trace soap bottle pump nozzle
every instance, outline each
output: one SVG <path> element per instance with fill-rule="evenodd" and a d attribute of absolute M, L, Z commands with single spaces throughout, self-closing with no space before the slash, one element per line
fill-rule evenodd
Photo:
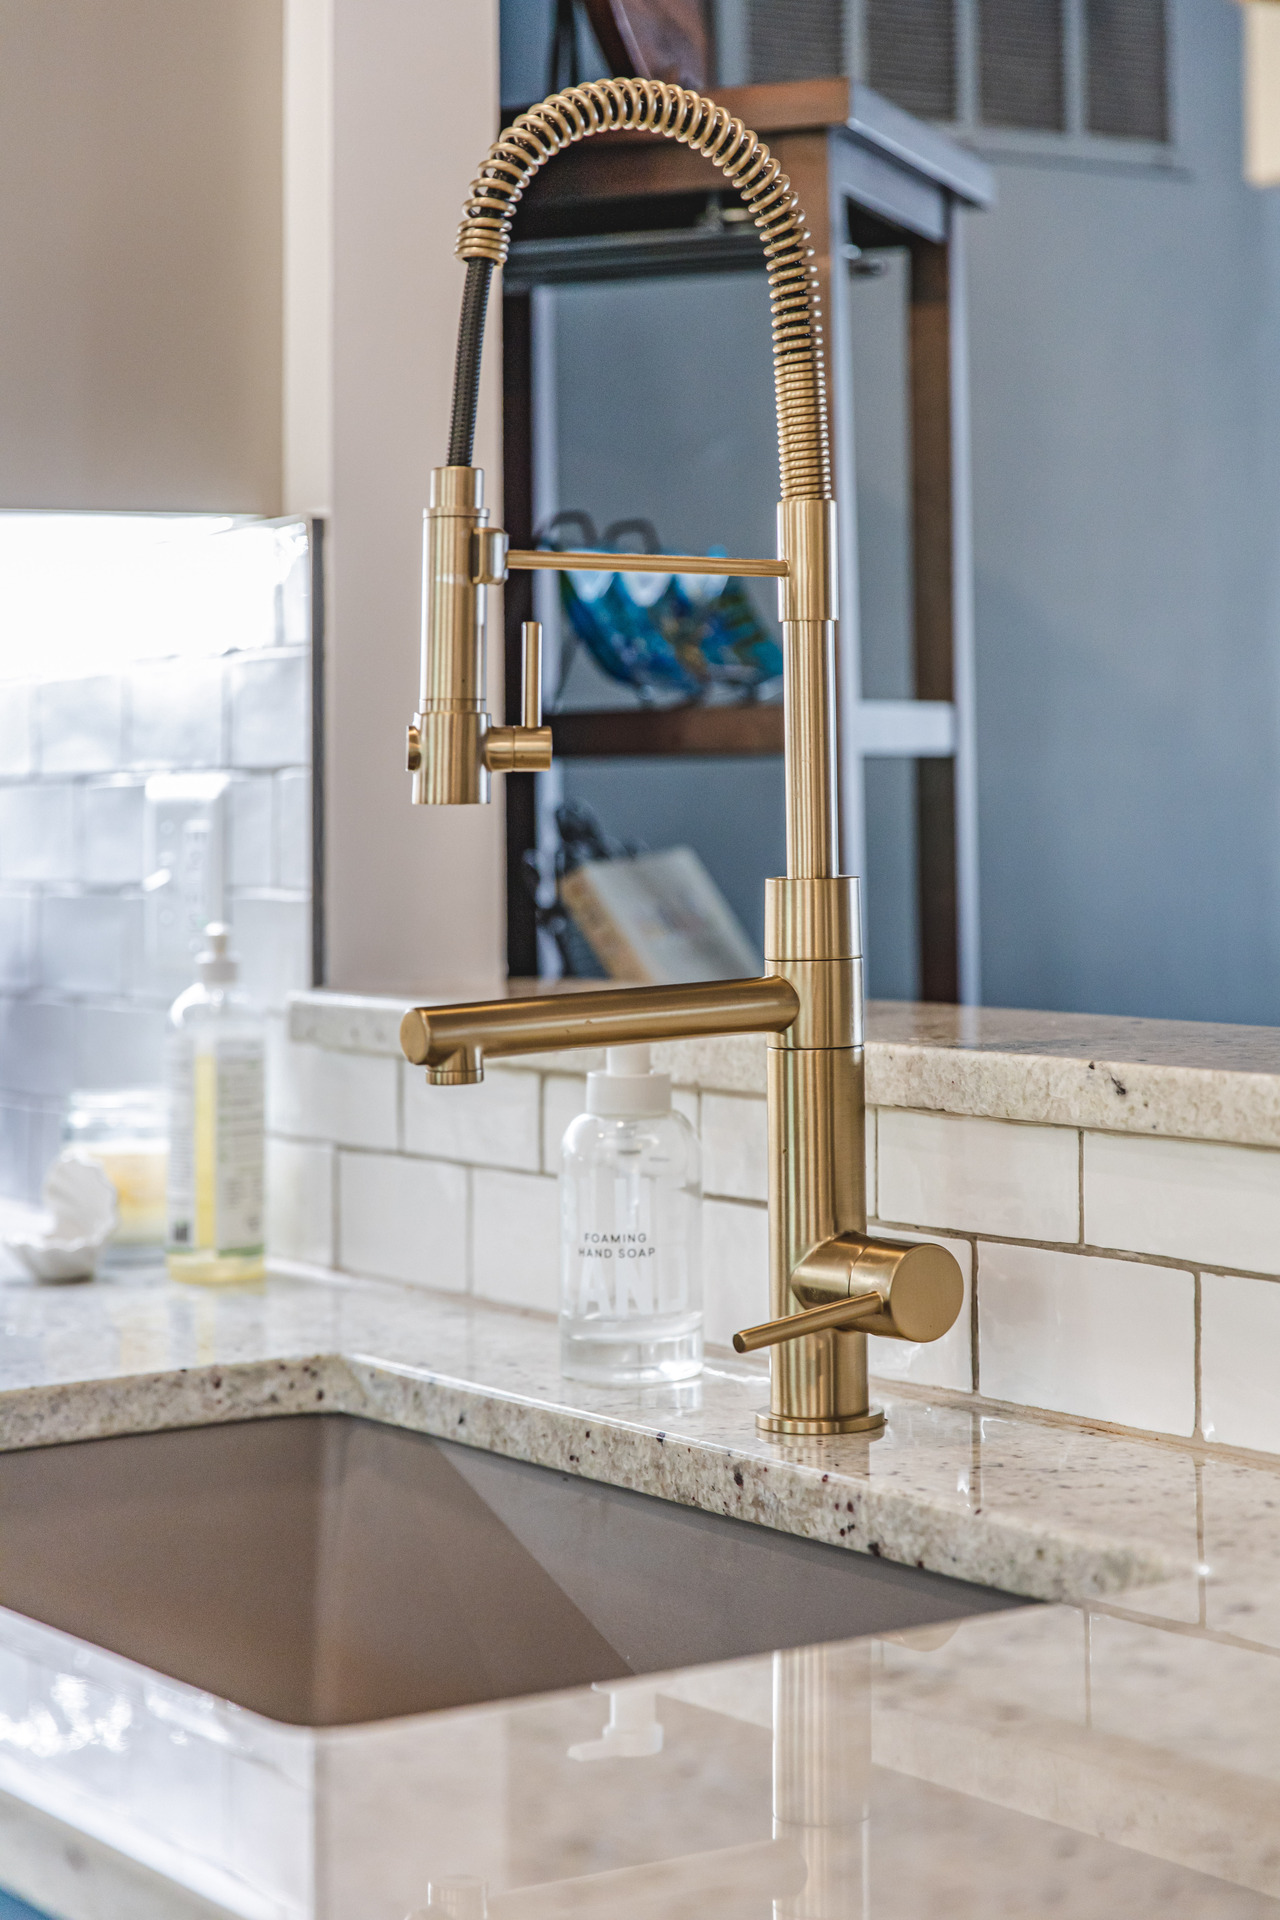
<path fill-rule="evenodd" d="M 206 986 L 224 986 L 234 983 L 238 976 L 238 958 L 229 951 L 230 929 L 224 923 L 214 922 L 205 927 L 206 946 L 197 956 L 197 968 L 201 983 Z"/>
<path fill-rule="evenodd" d="M 646 1042 L 606 1048 L 606 1069 L 588 1074 L 586 1108 L 589 1113 L 608 1118 L 638 1118 L 664 1114 L 671 1110 L 671 1080 L 669 1075 L 651 1071 L 651 1047 Z"/>

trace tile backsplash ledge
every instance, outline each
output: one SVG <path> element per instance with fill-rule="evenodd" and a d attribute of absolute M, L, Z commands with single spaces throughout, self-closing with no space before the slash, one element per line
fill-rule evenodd
<path fill-rule="evenodd" d="M 966 1070 L 987 1081 L 986 1105 L 998 1105 L 1004 1070 L 1017 1098 L 1026 1054 L 961 1053 L 917 1035 L 909 1050 L 947 1052 L 946 1073 L 961 1111 L 922 1110 L 892 1097 L 918 1087 L 922 1074 L 875 1038 L 868 1042 L 868 1212 L 883 1230 L 942 1240 L 966 1274 L 966 1306 L 953 1331 L 931 1347 L 873 1340 L 870 1366 L 880 1376 L 1168 1436 L 1280 1454 L 1280 1398 L 1273 1386 L 1280 1327 L 1280 1149 L 1055 1122 L 963 1111 L 975 1101 Z M 492 1066 L 481 1087 L 434 1089 L 393 1048 L 402 1001 L 302 993 L 275 1027 L 270 1122 L 271 1241 L 276 1255 L 553 1313 L 558 1295 L 557 1174 L 560 1135 L 584 1101 L 586 1054 L 544 1055 Z M 762 1043 L 755 1039 L 665 1045 L 658 1063 L 674 1071 L 680 1105 L 703 1135 L 707 1340 L 717 1346 L 767 1313 L 766 1145 Z M 1152 1064 L 1147 1095 L 1165 1126 L 1200 1110 L 1185 1099 L 1186 1068 Z M 1280 1095 L 1280 1077 L 1256 1071 L 1238 1104 L 1246 1133 Z M 1242 1080 L 1250 1069 L 1209 1064 L 1190 1070 Z M 1217 1088 L 1218 1114 L 1230 1109 L 1232 1088 Z"/>

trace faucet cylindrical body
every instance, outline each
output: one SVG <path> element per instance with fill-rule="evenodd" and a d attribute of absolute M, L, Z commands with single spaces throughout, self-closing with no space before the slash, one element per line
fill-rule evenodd
<path fill-rule="evenodd" d="M 796 1310 L 791 1277 L 807 1253 L 840 1232 L 864 1233 L 866 1228 L 862 970 L 858 881 L 851 877 L 774 879 L 766 882 L 766 973 L 787 980 L 801 1004 L 797 1018 L 784 1032 L 768 1036 L 767 1076 L 770 1164 L 770 1313 L 778 1319 Z M 759 1420 L 768 1432 L 819 1434 L 878 1427 L 883 1417 L 868 1408 L 865 1334 L 829 1330 L 792 1339 L 772 1350 L 770 1411 Z"/>
<path fill-rule="evenodd" d="M 486 651 L 486 589 L 479 578 L 478 537 L 489 521 L 483 501 L 483 471 L 474 467 L 445 467 L 432 470 L 423 526 L 422 642 L 420 708 L 412 723 L 417 732 L 412 798 L 417 804 L 481 804 L 489 799 L 489 775 L 483 751 L 488 722 L 485 693 Z"/>

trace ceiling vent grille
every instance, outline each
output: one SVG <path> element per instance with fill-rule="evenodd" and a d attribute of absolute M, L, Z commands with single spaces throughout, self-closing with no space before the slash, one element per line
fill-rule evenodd
<path fill-rule="evenodd" d="M 1066 123 L 1062 0 L 979 0 L 978 34 L 980 122 L 989 126 L 1064 132 Z"/>
<path fill-rule="evenodd" d="M 752 81 L 796 80 L 837 75 L 845 71 L 842 0 L 751 0 L 748 23 L 750 72 Z"/>
<path fill-rule="evenodd" d="M 1167 90 L 1165 80 L 1167 56 L 1164 0 L 1086 0 L 1087 43 L 1086 112 L 1088 131 L 1101 135 L 1163 141 L 1168 139 Z"/>
<path fill-rule="evenodd" d="M 869 85 L 908 111 L 924 119 L 952 121 L 957 115 L 955 0 L 864 0 L 864 20 L 866 75 Z"/>
<path fill-rule="evenodd" d="M 852 71 L 877 91 L 920 119 L 938 121 L 976 134 L 983 129 L 1066 136 L 1075 144 L 1097 140 L 1166 144 L 1170 141 L 1167 0 L 717 0 L 744 24 L 749 77 L 758 82 L 810 79 Z"/>

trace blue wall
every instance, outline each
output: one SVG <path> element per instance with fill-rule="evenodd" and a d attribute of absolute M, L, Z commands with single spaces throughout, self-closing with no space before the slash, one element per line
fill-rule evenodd
<path fill-rule="evenodd" d="M 991 1004 L 1280 1023 L 1280 196 L 1242 181 L 1240 11 L 1234 0 L 1173 0 L 1177 165 L 1166 169 L 997 154 L 998 205 L 969 219 L 984 1000 Z M 768 543 L 774 480 L 763 284 L 727 280 L 576 289 L 558 298 L 562 498 L 610 515 L 647 510 L 671 544 Z M 608 806 L 611 826 L 661 845 L 683 821 L 728 895 L 759 938 L 751 904 L 781 842 L 776 783 L 762 767 L 679 768 L 658 770 L 571 769 L 570 787 Z M 904 913 L 901 803 L 889 790 L 869 796 L 872 986 L 897 992 L 902 966 L 877 964 L 875 914 Z"/>
<path fill-rule="evenodd" d="M 1277 736 L 1280 302 L 1277 194 L 1249 188 L 1240 179 L 1240 9 L 1228 0 L 1183 0 L 1175 9 L 1181 169 L 1168 173 L 1002 164 L 997 208 L 970 222 L 984 999 L 995 1004 L 1266 1022 L 1280 1021 L 1280 741 Z"/>

